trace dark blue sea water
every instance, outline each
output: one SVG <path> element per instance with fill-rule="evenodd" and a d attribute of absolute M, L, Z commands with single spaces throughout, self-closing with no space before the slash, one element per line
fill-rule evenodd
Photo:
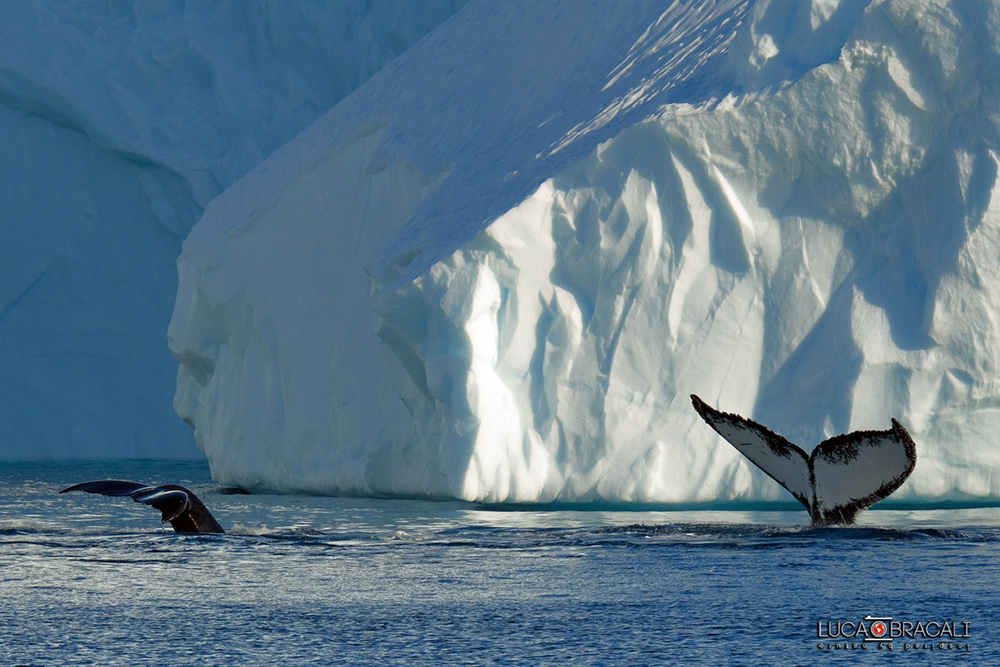
<path fill-rule="evenodd" d="M 111 464 L 0 464 L 0 665 L 569 665 L 651 665 L 1000 664 L 998 612 L 1000 605 L 1000 510 L 994 508 L 922 511 L 869 510 L 856 528 L 810 529 L 804 512 L 499 510 L 464 503 L 295 496 L 223 495 L 211 482 L 206 467 L 194 464 L 119 462 Z M 196 491 L 230 532 L 226 535 L 179 535 L 160 525 L 158 512 L 127 500 L 55 492 L 71 483 L 107 477 L 159 483 L 180 482 Z M 969 638 L 925 641 L 894 639 L 891 652 L 877 644 L 818 639 L 817 625 L 860 621 L 868 615 L 915 623 L 954 622 Z"/>

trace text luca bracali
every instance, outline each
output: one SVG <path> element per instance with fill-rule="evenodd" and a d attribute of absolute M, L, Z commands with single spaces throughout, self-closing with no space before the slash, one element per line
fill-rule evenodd
<path fill-rule="evenodd" d="M 860 621 L 817 621 L 817 649 L 852 650 L 861 649 L 918 651 L 935 650 L 970 651 L 970 623 L 966 621 L 945 620 L 915 621 L 897 620 L 891 617 L 866 616 Z"/>

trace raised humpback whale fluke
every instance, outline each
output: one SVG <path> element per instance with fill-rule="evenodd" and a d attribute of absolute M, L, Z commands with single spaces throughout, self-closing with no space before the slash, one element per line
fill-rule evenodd
<path fill-rule="evenodd" d="M 696 395 L 690 395 L 695 409 L 711 427 L 758 467 L 789 491 L 809 511 L 814 527 L 835 524 L 851 525 L 858 513 L 891 494 L 900 487 L 914 469 L 916 462 L 916 446 L 906 430 L 895 419 L 891 420 L 892 428 L 884 431 L 858 431 L 834 437 L 819 443 L 808 457 L 802 449 L 762 425 L 738 415 L 721 412 L 709 406 Z"/>
<path fill-rule="evenodd" d="M 79 491 L 110 496 L 130 496 L 134 501 L 149 505 L 161 511 L 163 524 L 169 522 L 177 533 L 224 533 L 225 531 L 206 507 L 194 493 L 183 487 L 176 485 L 153 486 L 134 482 L 117 480 L 101 480 L 77 484 L 64 489 L 58 493 Z"/>

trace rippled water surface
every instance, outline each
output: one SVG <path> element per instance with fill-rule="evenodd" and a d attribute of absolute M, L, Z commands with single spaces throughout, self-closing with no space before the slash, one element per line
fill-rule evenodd
<path fill-rule="evenodd" d="M 456 502 L 220 494 L 206 468 L 193 464 L 122 462 L 111 464 L 0 464 L 0 665 L 191 665 L 574 664 L 799 665 L 828 664 L 1000 664 L 997 641 L 1000 569 L 1000 510 L 868 511 L 855 528 L 810 529 L 805 512 L 625 511 L 505 511 Z M 160 525 L 157 511 L 128 500 L 56 492 L 71 483 L 107 477 L 159 483 L 178 482 L 196 491 L 230 533 L 223 535 L 179 535 Z M 917 622 L 966 621 L 969 639 L 922 642 L 917 649 L 897 639 L 890 654 L 873 643 L 853 647 L 817 637 L 817 623 L 861 621 L 867 615 Z"/>

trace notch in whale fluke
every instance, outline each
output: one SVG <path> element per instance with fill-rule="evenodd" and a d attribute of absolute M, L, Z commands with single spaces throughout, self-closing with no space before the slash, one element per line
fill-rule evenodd
<path fill-rule="evenodd" d="M 60 491 L 59 493 L 77 491 L 119 497 L 124 496 L 131 497 L 134 501 L 149 505 L 161 511 L 163 524 L 169 522 L 177 533 L 224 533 L 225 531 L 206 507 L 194 493 L 183 487 L 175 485 L 152 486 L 135 482 L 116 480 L 101 480 L 76 484 Z"/>
<path fill-rule="evenodd" d="M 853 523 L 858 513 L 893 493 L 908 477 L 916 465 L 916 446 L 906 430 L 895 419 L 891 420 L 892 428 L 884 431 L 858 431 L 834 437 L 819 443 L 808 457 L 802 449 L 762 425 L 738 415 L 721 412 L 708 405 L 695 395 L 690 395 L 695 409 L 711 427 L 758 467 L 789 491 L 809 511 L 813 526 L 837 524 L 848 525 Z"/>

